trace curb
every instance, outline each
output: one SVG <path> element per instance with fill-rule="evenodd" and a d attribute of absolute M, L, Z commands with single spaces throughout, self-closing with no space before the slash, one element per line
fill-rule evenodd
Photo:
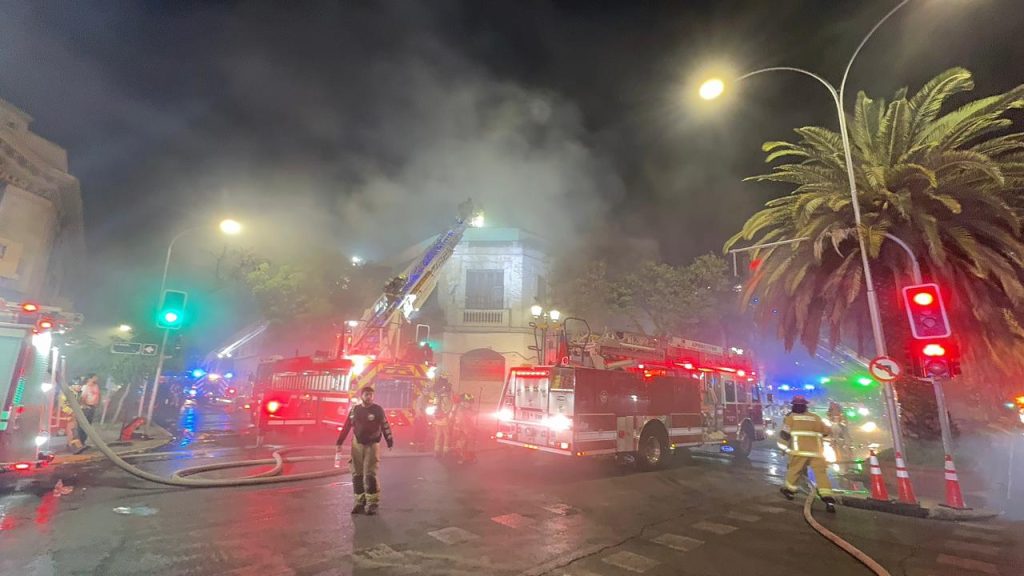
<path fill-rule="evenodd" d="M 941 505 L 935 506 L 925 506 L 889 501 L 881 501 L 868 498 L 845 495 L 838 498 L 841 504 L 848 507 L 912 517 L 948 521 L 976 520 L 993 518 L 999 516 L 1000 512 L 983 509 L 970 509 L 958 510 Z"/>
<path fill-rule="evenodd" d="M 55 458 L 52 464 L 56 466 L 68 464 L 78 464 L 95 460 L 101 460 L 106 458 L 101 452 L 95 451 L 89 454 L 59 456 Z M 117 452 L 117 456 L 124 456 L 147 452 L 158 449 L 172 442 L 174 438 L 168 438 L 157 444 L 148 447 L 126 450 L 122 452 Z"/>

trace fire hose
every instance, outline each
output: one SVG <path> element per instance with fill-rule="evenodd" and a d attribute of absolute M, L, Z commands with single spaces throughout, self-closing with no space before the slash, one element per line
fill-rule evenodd
<path fill-rule="evenodd" d="M 887 570 L 876 561 L 865 553 L 823 526 L 813 518 L 812 512 L 812 504 L 817 493 L 817 486 L 809 482 L 811 488 L 805 501 L 803 509 L 803 516 L 807 523 L 817 532 L 832 543 L 843 550 L 870 569 L 878 576 L 891 576 Z"/>
<path fill-rule="evenodd" d="M 285 453 L 292 451 L 307 450 L 313 447 L 305 447 L 275 450 L 270 458 L 246 460 L 202 465 L 178 470 L 169 478 L 148 472 L 130 464 L 112 450 L 103 440 L 99 434 L 87 420 L 74 393 L 65 382 L 58 382 L 67 399 L 77 423 L 88 435 L 100 452 L 119 468 L 132 475 L 141 479 L 160 484 L 179 487 L 202 488 L 244 486 L 259 485 L 329 477 L 349 473 L 346 469 L 332 468 L 317 471 L 286 475 L 282 474 L 286 462 L 290 463 L 333 459 L 335 455 L 307 456 L 295 456 L 285 459 Z M 219 479 L 193 478 L 188 477 L 196 474 L 218 470 L 271 465 L 271 469 L 252 475 L 239 478 Z"/>

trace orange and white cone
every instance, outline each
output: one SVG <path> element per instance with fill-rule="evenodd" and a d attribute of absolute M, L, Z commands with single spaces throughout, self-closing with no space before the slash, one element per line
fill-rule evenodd
<path fill-rule="evenodd" d="M 946 506 L 957 509 L 966 509 L 964 502 L 957 474 L 952 457 L 948 453 L 945 457 L 946 502 Z"/>
<path fill-rule="evenodd" d="M 890 500 L 878 460 L 874 450 L 871 450 L 869 459 L 871 486 L 871 499 L 876 500 L 884 501 L 888 502 Z"/>
<path fill-rule="evenodd" d="M 898 498 L 899 502 L 907 504 L 918 504 L 901 452 L 896 452 L 895 456 L 897 469 L 896 474 L 897 478 Z"/>

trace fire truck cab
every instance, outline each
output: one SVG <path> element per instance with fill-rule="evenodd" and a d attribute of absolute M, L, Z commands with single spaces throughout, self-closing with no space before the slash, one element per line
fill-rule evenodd
<path fill-rule="evenodd" d="M 611 333 L 588 342 L 592 366 L 573 365 L 566 356 L 560 365 L 512 368 L 499 404 L 496 438 L 499 443 L 570 456 L 618 455 L 635 461 L 644 470 L 663 466 L 669 454 L 678 449 L 707 446 L 743 457 L 750 453 L 754 441 L 765 439 L 765 424 L 761 409 L 761 390 L 749 361 L 725 354 L 719 347 L 673 338 L 663 344 L 646 336 Z"/>

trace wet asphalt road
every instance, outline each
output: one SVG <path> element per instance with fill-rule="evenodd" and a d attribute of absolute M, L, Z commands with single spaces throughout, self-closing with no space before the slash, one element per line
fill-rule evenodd
<path fill-rule="evenodd" d="M 350 516 L 351 487 L 347 476 L 253 488 L 179 489 L 144 483 L 102 462 L 59 472 L 74 491 L 60 498 L 52 496 L 52 476 L 35 482 L 0 480 L 0 575 L 130 574 L 174 575 L 485 574 L 615 575 L 632 574 L 797 574 L 862 575 L 869 571 L 816 534 L 803 522 L 800 507 L 777 496 L 784 462 L 774 453 L 760 447 L 747 463 L 712 454 L 677 458 L 668 470 L 642 474 L 606 461 L 574 460 L 525 451 L 501 449 L 483 452 L 477 465 L 457 466 L 425 457 L 386 457 L 382 465 L 383 498 L 380 517 Z M 1024 573 L 1024 524 L 1002 519 L 971 525 L 913 519 L 842 508 L 837 516 L 827 517 L 819 506 L 815 517 L 883 563 L 894 574 L 998 574 L 1014 576 Z M 159 459 L 143 459 L 139 465 L 162 475 L 188 465 L 266 455 L 266 451 L 239 447 L 245 440 L 228 434 L 211 443 L 197 440 L 202 431 L 232 431 L 236 423 L 218 410 L 204 410 L 191 415 L 196 434 Z M 138 507 L 152 515 L 118 515 L 112 511 L 119 506 Z"/>

